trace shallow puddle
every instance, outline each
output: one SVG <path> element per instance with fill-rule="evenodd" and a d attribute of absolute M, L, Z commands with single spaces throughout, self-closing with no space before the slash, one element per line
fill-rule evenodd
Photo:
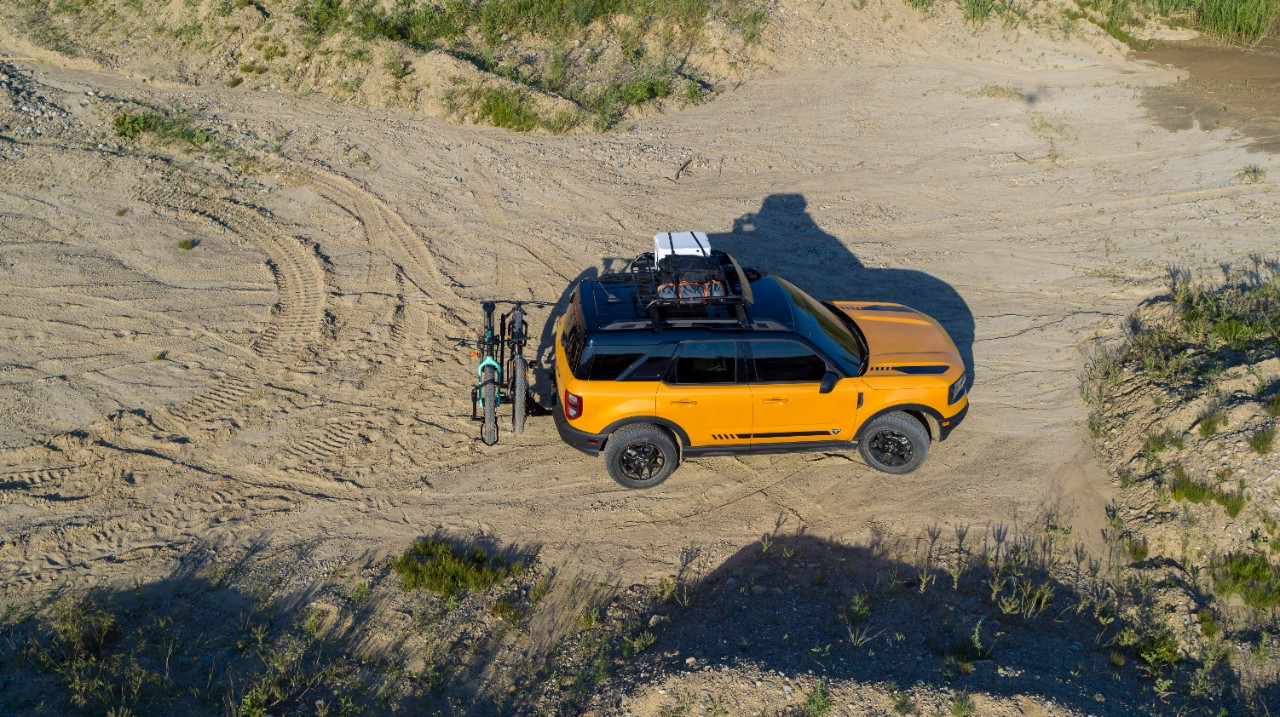
<path fill-rule="evenodd" d="M 1253 48 L 1232 47 L 1200 41 L 1185 43 L 1169 43 L 1138 55 L 1139 59 L 1170 65 L 1189 71 L 1188 79 L 1173 85 L 1149 90 L 1144 99 L 1144 106 L 1159 125 L 1172 131 L 1183 131 L 1197 128 L 1208 131 L 1224 128 L 1234 129 L 1251 139 L 1251 148 L 1280 155 L 1280 41 L 1270 40 Z"/>

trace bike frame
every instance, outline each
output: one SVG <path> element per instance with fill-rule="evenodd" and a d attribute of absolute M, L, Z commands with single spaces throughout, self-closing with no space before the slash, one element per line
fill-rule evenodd
<path fill-rule="evenodd" d="M 483 420 L 479 413 L 483 408 L 484 371 L 488 368 L 495 369 L 497 386 L 495 408 L 500 407 L 504 401 L 511 401 L 515 383 L 512 367 L 516 357 L 523 357 L 523 352 L 528 340 L 527 319 L 522 319 L 521 326 L 516 326 L 513 320 L 515 313 L 518 309 L 523 317 L 527 315 L 523 308 L 527 306 L 550 306 L 545 302 L 514 300 L 497 300 L 482 302 L 484 321 L 482 337 L 473 341 L 478 349 L 477 354 L 482 358 L 476 369 L 477 383 L 472 389 L 472 419 Z M 498 303 L 513 305 L 512 310 L 496 316 Z M 462 344 L 473 343 L 467 340 L 458 340 Z"/>

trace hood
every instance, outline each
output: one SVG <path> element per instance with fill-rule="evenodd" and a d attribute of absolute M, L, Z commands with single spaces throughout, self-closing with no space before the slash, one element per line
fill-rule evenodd
<path fill-rule="evenodd" d="M 868 361 L 870 367 L 883 369 L 892 368 L 898 373 L 920 375 L 939 375 L 956 368 L 964 370 L 963 363 L 955 344 L 947 333 L 936 320 L 907 306 L 883 302 L 830 302 L 853 319 L 865 336 L 869 352 Z"/>

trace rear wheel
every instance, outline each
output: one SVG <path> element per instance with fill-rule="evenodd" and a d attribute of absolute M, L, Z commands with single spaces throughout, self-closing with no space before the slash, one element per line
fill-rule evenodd
<path fill-rule="evenodd" d="M 929 450 L 930 440 L 928 433 L 918 420 L 905 413 L 893 412 L 874 419 L 863 432 L 859 440 L 859 452 L 869 466 L 880 471 L 893 474 L 905 474 L 913 471 L 923 464 Z"/>
<path fill-rule="evenodd" d="M 513 358 L 511 369 L 513 375 L 511 400 L 513 408 L 513 434 L 521 434 L 524 430 L 527 407 L 526 403 L 528 392 L 527 361 L 521 356 L 517 355 Z"/>
<path fill-rule="evenodd" d="M 628 488 L 647 488 L 657 485 L 669 477 L 679 465 L 680 458 L 677 446 L 668 433 L 659 427 L 649 424 L 636 424 L 621 428 L 608 438 L 603 453 L 608 473 L 618 483 Z"/>
<path fill-rule="evenodd" d="M 483 427 L 482 440 L 487 445 L 493 445 L 498 441 L 496 412 L 498 389 L 496 370 L 491 365 L 482 371 L 482 388 L 481 392 L 483 413 Z"/>

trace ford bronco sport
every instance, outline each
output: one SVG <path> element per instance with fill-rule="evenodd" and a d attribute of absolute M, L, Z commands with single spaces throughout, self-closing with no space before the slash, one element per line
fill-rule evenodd
<path fill-rule="evenodd" d="M 609 475 L 631 489 L 655 486 L 671 475 L 683 457 L 857 448 L 868 466 L 889 473 L 910 473 L 924 462 L 932 440 L 944 440 L 968 411 L 965 368 L 953 341 L 935 320 L 906 306 L 881 302 L 819 302 L 784 279 L 743 268 L 725 252 L 711 249 L 703 233 L 658 234 L 654 253 L 641 254 L 625 271 L 579 282 L 556 329 L 554 372 L 560 408 L 554 412 L 559 435 L 570 445 L 594 456 L 603 452 Z"/>

